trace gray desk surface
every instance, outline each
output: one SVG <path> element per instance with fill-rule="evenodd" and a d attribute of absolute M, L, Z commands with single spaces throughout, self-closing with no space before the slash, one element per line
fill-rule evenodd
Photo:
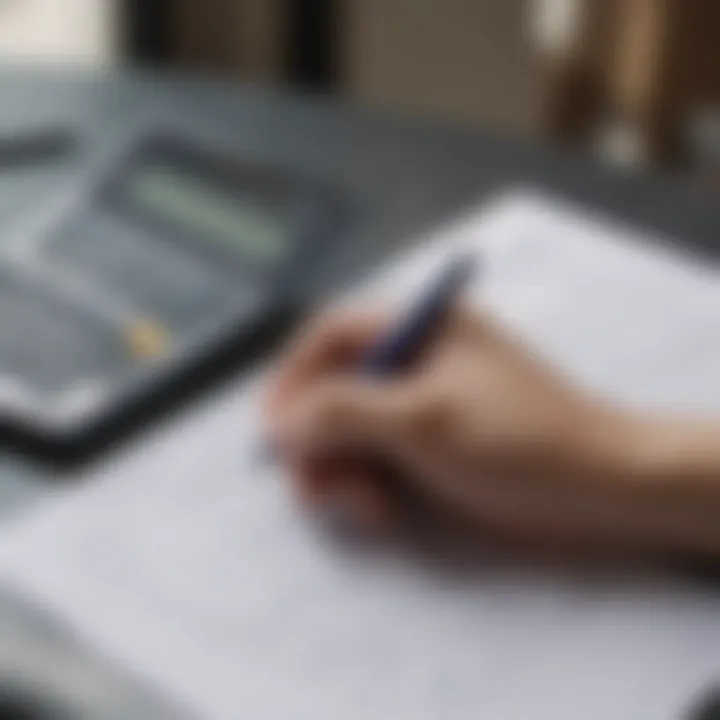
<path fill-rule="evenodd" d="M 121 125 L 140 108 L 149 112 L 170 101 L 177 107 L 202 108 L 207 118 L 234 125 L 239 140 L 254 152 L 319 168 L 361 190 L 367 186 L 387 199 L 387 209 L 374 220 L 372 203 L 367 206 L 366 240 L 365 261 L 377 259 L 417 231 L 508 185 L 536 185 L 670 236 L 711 256 L 720 252 L 720 208 L 672 182 L 600 169 L 576 158 L 498 136 L 380 116 L 337 106 L 325 101 L 309 101 L 259 88 L 176 78 L 153 79 L 144 76 L 66 75 L 0 69 L 0 133 L 57 123 L 75 125 L 84 136 L 99 136 Z M 119 675 L 23 604 L 0 595 L 0 678 L 6 668 L 27 668 L 27 674 L 49 684 L 61 695 L 76 695 L 89 718 L 159 718 L 179 716 L 130 680 Z M 30 509 L 53 481 L 51 472 L 0 454 L 0 522 L 7 522 Z M 5 227 L 46 200 L 72 167 L 49 170 L 32 170 L 0 177 L 0 213 Z M 340 273 L 353 271 L 352 263 Z"/>

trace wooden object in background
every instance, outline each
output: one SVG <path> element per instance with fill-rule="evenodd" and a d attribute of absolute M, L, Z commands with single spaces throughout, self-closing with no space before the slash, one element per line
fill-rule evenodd
<path fill-rule="evenodd" d="M 340 64 L 340 87 L 351 100 L 382 107 L 479 123 L 499 125 L 514 131 L 528 132 L 536 129 L 542 77 L 540 58 L 529 32 L 529 0 L 363 0 L 340 0 L 343 6 Z"/>
<path fill-rule="evenodd" d="M 686 159 L 685 144 L 690 127 L 698 112 L 708 107 L 720 108 L 720 3 L 715 0 L 578 0 L 584 2 L 584 20 L 578 28 L 576 39 L 566 56 L 556 60 L 552 89 L 547 105 L 546 130 L 555 139 L 572 142 L 588 141 L 609 122 L 621 123 L 632 130 L 640 157 L 650 164 L 665 167 L 679 165 Z"/>
<path fill-rule="evenodd" d="M 611 60 L 611 93 L 614 114 L 635 129 L 640 154 L 648 162 L 659 165 L 670 165 L 678 162 L 682 155 L 682 131 L 684 102 L 680 96 L 678 82 L 686 73 L 684 66 L 689 59 L 688 50 L 684 45 L 680 5 L 671 0 L 631 0 L 619 5 L 616 21 L 616 54 Z M 694 0 L 682 0 L 685 4 Z"/>
<path fill-rule="evenodd" d="M 574 26 L 566 30 L 567 36 L 559 46 L 548 53 L 545 61 L 546 77 L 545 97 L 543 102 L 542 121 L 544 134 L 556 141 L 576 144 L 590 142 L 596 132 L 599 120 L 607 110 L 609 93 L 609 59 L 613 56 L 614 30 L 618 3 L 624 0 L 575 0 L 576 6 L 573 14 Z"/>
<path fill-rule="evenodd" d="M 284 49 L 283 0 L 181 0 L 176 0 L 177 43 L 176 62 L 184 66 L 221 71 L 256 80 L 268 80 L 281 78 L 284 68 Z"/>

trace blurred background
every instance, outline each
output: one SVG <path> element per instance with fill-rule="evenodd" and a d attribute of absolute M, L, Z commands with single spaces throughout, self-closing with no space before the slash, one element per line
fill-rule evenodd
<path fill-rule="evenodd" d="M 713 184 L 720 161 L 720 4 L 714 0 L 385 0 L 1 0 L 0 5 L 0 55 L 14 62 L 66 62 L 96 65 L 140 64 L 204 71 L 331 94 L 352 103 L 472 125 L 497 126 L 511 133 L 569 144 L 626 165 L 661 167 L 687 173 Z"/>

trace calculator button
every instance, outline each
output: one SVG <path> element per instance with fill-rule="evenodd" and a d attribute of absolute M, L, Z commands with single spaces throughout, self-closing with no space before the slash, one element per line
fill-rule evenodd
<path fill-rule="evenodd" d="M 50 263 L 58 263 L 73 272 L 86 275 L 99 292 L 110 294 L 142 316 L 161 319 L 164 326 L 178 334 L 217 315 L 219 308 L 226 307 L 231 300 L 239 283 L 237 272 L 231 274 L 227 268 L 206 262 L 171 240 L 144 234 L 142 230 L 120 225 L 94 211 L 70 222 L 47 241 L 43 259 Z"/>
<path fill-rule="evenodd" d="M 123 333 L 125 344 L 132 357 L 138 360 L 150 360 L 159 358 L 168 354 L 171 345 L 170 338 L 170 332 L 159 322 L 153 319 L 140 317 L 133 320 L 124 328 Z"/>

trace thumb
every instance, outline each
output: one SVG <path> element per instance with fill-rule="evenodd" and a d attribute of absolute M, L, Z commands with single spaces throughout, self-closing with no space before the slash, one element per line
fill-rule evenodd
<path fill-rule="evenodd" d="M 279 422 L 279 443 L 284 450 L 304 454 L 320 454 L 342 450 L 392 450 L 407 439 L 418 406 L 417 392 L 407 384 L 398 382 L 374 382 L 370 380 L 355 379 L 328 381 L 321 383 L 304 393 Z"/>

